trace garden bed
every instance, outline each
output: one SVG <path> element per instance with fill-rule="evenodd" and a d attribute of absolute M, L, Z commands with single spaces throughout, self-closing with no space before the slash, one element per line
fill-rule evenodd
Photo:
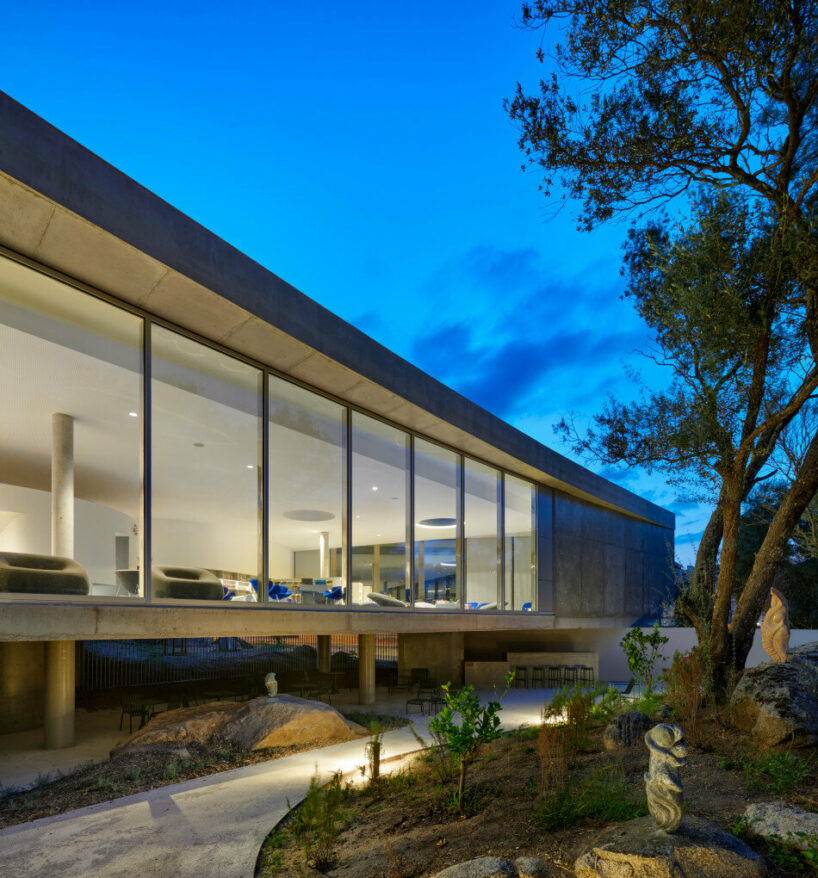
<path fill-rule="evenodd" d="M 257 877 L 326 875 L 332 878 L 419 878 L 431 875 L 451 864 L 490 854 L 513 860 L 521 856 L 538 856 L 547 864 L 550 875 L 569 875 L 573 862 L 600 827 L 646 813 L 642 775 L 647 767 L 647 750 L 643 745 L 613 754 L 603 750 L 600 724 L 590 729 L 584 746 L 571 757 L 568 768 L 569 805 L 556 806 L 543 795 L 543 766 L 537 729 L 520 730 L 485 746 L 470 771 L 462 815 L 454 804 L 455 779 L 441 781 L 435 761 L 427 754 L 370 787 L 342 789 L 336 819 L 344 827 L 322 872 L 304 862 L 313 856 L 305 851 L 304 808 L 298 809 L 270 833 L 258 859 Z M 698 737 L 707 747 L 691 747 L 688 764 L 683 771 L 687 812 L 736 831 L 740 816 L 749 803 L 783 799 L 806 808 L 815 807 L 817 795 L 815 764 L 803 753 L 782 751 L 759 758 L 726 726 L 720 713 L 709 709 L 699 717 Z M 770 856 L 770 875 L 800 874 L 791 861 L 768 850 L 755 844 Z"/>

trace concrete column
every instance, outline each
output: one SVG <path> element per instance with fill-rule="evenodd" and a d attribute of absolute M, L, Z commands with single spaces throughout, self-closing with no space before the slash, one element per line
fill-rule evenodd
<path fill-rule="evenodd" d="M 44 643 L 40 641 L 8 641 L 0 643 L 0 734 L 39 728 L 43 725 L 44 682 Z"/>
<path fill-rule="evenodd" d="M 376 698 L 375 681 L 375 634 L 358 634 L 359 675 L 359 704 L 374 704 Z"/>
<path fill-rule="evenodd" d="M 318 671 L 323 672 L 329 672 L 331 669 L 331 635 L 318 635 L 317 640 L 317 657 Z"/>
<path fill-rule="evenodd" d="M 73 418 L 69 415 L 55 412 L 52 416 L 52 460 L 51 464 L 52 484 L 51 496 L 52 506 L 51 554 L 74 558 L 74 463 Z"/>
<path fill-rule="evenodd" d="M 330 577 L 330 563 L 329 540 L 329 532 L 321 532 L 319 536 L 319 564 L 320 578 L 327 579 Z"/>
<path fill-rule="evenodd" d="M 46 749 L 59 749 L 73 746 L 75 742 L 75 641 L 47 641 L 46 646 L 45 666 L 44 743 Z"/>
<path fill-rule="evenodd" d="M 45 656 L 44 729 L 44 742 L 46 749 L 56 749 L 74 746 L 75 740 L 75 641 L 50 641 L 46 643 Z M 51 464 L 52 482 L 52 514 L 51 545 L 52 555 L 74 558 L 74 418 L 64 413 L 53 413 L 52 418 L 52 460 Z"/>

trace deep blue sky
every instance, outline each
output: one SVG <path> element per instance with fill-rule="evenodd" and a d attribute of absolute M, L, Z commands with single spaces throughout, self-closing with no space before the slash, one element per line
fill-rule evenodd
<path fill-rule="evenodd" d="M 608 392 L 627 398 L 634 393 L 622 365 L 644 365 L 633 352 L 649 339 L 629 304 L 620 300 L 620 250 L 627 226 L 614 224 L 586 234 L 576 231 L 576 210 L 555 214 L 537 190 L 537 175 L 522 172 L 516 132 L 501 107 L 519 80 L 531 85 L 543 71 L 533 56 L 541 36 L 514 27 L 520 2 L 361 2 L 265 3 L 149 2 L 135 4 L 40 2 L 5 7 L 1 89 L 313 298 L 454 388 L 555 449 L 570 455 L 552 433 L 552 424 L 571 410 L 586 419 L 601 407 Z M 702 526 L 702 511 L 680 506 L 662 480 L 633 471 L 605 474 L 677 513 L 677 555 L 687 564 Z"/>

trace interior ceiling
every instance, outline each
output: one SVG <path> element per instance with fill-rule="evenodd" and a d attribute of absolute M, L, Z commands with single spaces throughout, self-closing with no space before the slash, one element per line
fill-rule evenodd
<path fill-rule="evenodd" d="M 51 414 L 63 412 L 75 418 L 75 485 L 77 497 L 117 509 L 137 519 L 139 508 L 141 420 L 141 385 L 140 365 L 141 321 L 132 315 L 7 260 L 0 260 L 0 386 L 2 390 L 3 425 L 0 434 L 0 478 L 8 483 L 50 491 Z M 207 523 L 246 521 L 248 527 L 256 527 L 259 490 L 260 429 L 252 367 L 173 333 L 167 333 L 153 381 L 153 517 Z M 319 531 L 330 531 L 330 545 L 339 545 L 342 522 L 342 460 L 337 429 L 327 419 L 336 405 L 295 388 L 292 401 L 311 399 L 324 414 L 272 407 L 278 421 L 270 424 L 270 522 L 273 541 L 293 549 L 317 548 Z M 392 441 L 400 432 L 359 415 L 352 476 L 354 542 L 358 545 L 404 540 L 406 496 L 405 446 Z M 453 467 L 426 454 L 416 482 L 416 520 L 454 515 Z M 496 523 L 493 479 L 470 480 L 467 531 L 472 536 L 493 535 Z M 293 521 L 282 514 L 295 508 L 330 512 L 335 518 L 324 522 Z M 514 510 L 511 526 L 526 530 L 531 517 L 524 497 Z M 451 537 L 453 530 L 429 530 L 426 539 Z"/>

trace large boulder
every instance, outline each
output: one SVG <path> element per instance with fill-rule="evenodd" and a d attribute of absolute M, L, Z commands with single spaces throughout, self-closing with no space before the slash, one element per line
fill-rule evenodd
<path fill-rule="evenodd" d="M 152 751 L 176 751 L 194 742 L 203 743 L 217 737 L 242 749 L 251 750 L 298 745 L 316 745 L 348 741 L 368 732 L 365 728 L 347 720 L 332 707 L 323 703 L 286 695 L 260 697 L 246 703 L 220 702 L 165 712 L 157 716 L 112 754 Z"/>
<path fill-rule="evenodd" d="M 215 702 L 188 708 L 167 711 L 156 716 L 137 732 L 124 744 L 116 748 L 111 754 L 113 756 L 123 752 L 135 752 L 169 750 L 176 750 L 194 742 L 204 742 L 218 735 L 227 721 L 242 706 L 235 702 Z"/>
<path fill-rule="evenodd" d="M 622 714 L 614 719 L 605 729 L 603 733 L 603 742 L 606 750 L 613 751 L 643 743 L 645 733 L 652 727 L 653 723 L 647 715 L 639 711 L 634 710 Z"/>
<path fill-rule="evenodd" d="M 806 850 L 818 840 L 818 814 L 809 812 L 783 802 L 770 802 L 750 805 L 745 811 L 744 816 L 751 833 L 772 840 L 778 840 L 792 847 Z"/>
<path fill-rule="evenodd" d="M 257 698 L 241 706 L 239 710 L 232 714 L 220 731 L 221 737 L 245 750 L 255 750 L 296 745 L 334 743 L 350 740 L 367 732 L 364 728 L 347 720 L 329 705 L 289 695 L 279 695 L 272 698 L 266 697 Z"/>
<path fill-rule="evenodd" d="M 606 878 L 676 878 L 681 875 L 714 878 L 755 878 L 766 875 L 766 869 L 760 857 L 745 843 L 716 825 L 695 817 L 685 817 L 677 832 L 667 833 L 657 827 L 652 817 L 648 816 L 609 827 L 595 837 L 590 847 L 574 864 L 575 875 L 579 878 L 592 878 L 597 875 Z"/>
<path fill-rule="evenodd" d="M 808 744 L 818 742 L 818 641 L 791 650 L 787 663 L 767 663 L 745 670 L 730 699 L 730 714 L 732 723 L 750 736 L 759 747 L 766 748 L 791 740 L 797 743 Z"/>
<path fill-rule="evenodd" d="M 513 863 L 495 856 L 484 856 L 451 866 L 436 874 L 433 878 L 543 878 L 546 874 L 546 867 L 538 858 L 529 856 L 516 859 Z"/>

